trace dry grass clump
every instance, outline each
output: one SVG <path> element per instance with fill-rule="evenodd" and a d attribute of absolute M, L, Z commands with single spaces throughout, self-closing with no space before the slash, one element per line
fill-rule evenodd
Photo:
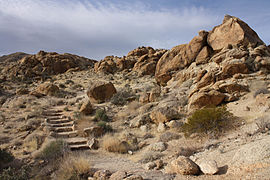
<path fill-rule="evenodd" d="M 39 149 L 45 138 L 45 136 L 41 134 L 34 134 L 32 135 L 32 134 L 30 135 L 24 140 L 23 147 L 28 151 L 32 152 Z"/>
<path fill-rule="evenodd" d="M 35 154 L 33 155 L 37 158 L 40 158 L 46 160 L 55 160 L 60 158 L 64 156 L 69 150 L 67 143 L 63 140 L 61 139 L 57 139 L 55 140 L 46 140 L 42 145 L 42 146 L 39 151 Z"/>
<path fill-rule="evenodd" d="M 129 149 L 129 145 L 126 141 L 122 141 L 120 140 L 116 137 L 110 134 L 108 134 L 103 137 L 102 147 L 107 151 L 110 152 L 123 153 L 127 153 Z"/>
<path fill-rule="evenodd" d="M 66 155 L 62 161 L 60 166 L 57 172 L 56 173 L 56 179 L 61 180 L 65 180 L 70 179 L 74 180 L 85 179 L 90 175 L 91 171 L 91 166 L 88 159 L 87 155 L 83 153 L 79 152 L 80 153 L 73 153 Z"/>

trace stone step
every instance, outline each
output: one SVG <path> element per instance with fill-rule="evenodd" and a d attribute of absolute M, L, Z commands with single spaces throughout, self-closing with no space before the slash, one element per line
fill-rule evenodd
<path fill-rule="evenodd" d="M 50 117 L 44 118 L 48 120 L 47 121 L 53 120 L 66 119 L 68 117 L 61 115 L 63 116 Z"/>
<path fill-rule="evenodd" d="M 70 119 L 60 119 L 56 120 L 49 120 L 48 123 L 51 124 L 61 124 L 65 123 L 74 122 Z"/>
<path fill-rule="evenodd" d="M 68 144 L 69 145 L 74 145 L 87 144 L 88 140 L 86 138 L 76 137 L 74 138 L 69 138 L 65 140 Z"/>
<path fill-rule="evenodd" d="M 80 144 L 78 145 L 69 145 L 70 149 L 73 150 L 85 150 L 90 149 L 89 146 L 90 145 L 84 144 Z"/>
<path fill-rule="evenodd" d="M 72 126 L 67 126 L 69 127 L 57 127 L 52 130 L 55 132 L 59 132 L 57 133 L 62 132 L 70 132 L 74 130 Z"/>
<path fill-rule="evenodd" d="M 75 137 L 79 134 L 78 133 L 77 131 L 72 131 L 70 132 L 65 132 L 53 133 L 54 136 L 56 136 L 56 138 L 70 138 Z"/>
<path fill-rule="evenodd" d="M 51 124 L 49 125 L 52 127 L 69 127 L 74 125 L 74 121 L 72 121 L 65 123 Z"/>
<path fill-rule="evenodd" d="M 43 112 L 42 115 L 45 116 L 51 116 L 49 117 L 56 116 L 62 116 L 64 114 L 58 113 L 51 113 Z"/>

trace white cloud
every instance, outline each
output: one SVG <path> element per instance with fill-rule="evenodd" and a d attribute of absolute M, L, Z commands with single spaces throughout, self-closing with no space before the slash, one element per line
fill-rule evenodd
<path fill-rule="evenodd" d="M 67 52 L 74 53 L 92 58 L 102 58 L 107 55 L 123 55 L 137 46 L 153 46 L 156 48 L 170 48 L 176 45 L 188 42 L 201 29 L 206 28 L 208 29 L 218 22 L 214 15 L 211 15 L 205 8 L 186 7 L 175 9 L 166 9 L 154 10 L 141 3 L 129 4 L 114 4 L 90 3 L 90 1 L 77 1 L 63 0 L 59 1 L 45 0 L 6 0 L 0 2 L 0 53 L 11 53 L 17 51 L 25 51 L 31 53 L 36 53 L 40 48 L 48 51 Z"/>

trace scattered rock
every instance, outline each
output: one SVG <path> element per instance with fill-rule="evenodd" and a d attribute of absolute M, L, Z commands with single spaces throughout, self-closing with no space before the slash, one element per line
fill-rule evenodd
<path fill-rule="evenodd" d="M 144 166 L 145 171 L 146 170 L 150 170 L 155 168 L 157 166 L 155 162 L 148 162 L 150 163 L 146 163 Z"/>
<path fill-rule="evenodd" d="M 160 133 L 166 131 L 166 128 L 164 123 L 159 123 L 158 128 L 157 126 L 157 131 Z"/>
<path fill-rule="evenodd" d="M 93 110 L 94 110 L 90 101 L 86 101 L 88 102 L 84 102 L 80 108 L 79 112 L 83 114 L 84 115 L 88 115 L 92 114 Z"/>
<path fill-rule="evenodd" d="M 99 81 L 95 81 L 95 82 L 91 84 L 91 85 L 87 91 L 87 94 L 90 100 L 94 102 L 101 103 L 106 101 L 110 99 L 117 92 L 114 86 L 111 82 L 108 83 Z"/>
<path fill-rule="evenodd" d="M 132 175 L 128 177 L 123 180 L 143 180 L 143 177 L 139 175 Z"/>
<path fill-rule="evenodd" d="M 106 180 L 110 178 L 111 174 L 112 173 L 108 170 L 99 170 L 95 172 L 93 176 L 95 180 L 96 179 L 101 180 Z"/>
<path fill-rule="evenodd" d="M 123 171 L 118 171 L 114 173 L 110 176 L 110 180 L 122 180 L 127 177 L 127 172 Z"/>
<path fill-rule="evenodd" d="M 35 92 L 37 93 L 35 93 L 31 93 L 32 95 L 34 94 L 38 94 L 38 93 L 41 94 L 52 96 L 56 96 L 58 95 L 60 91 L 57 85 L 50 83 L 45 83 L 40 85 L 36 88 Z"/>
<path fill-rule="evenodd" d="M 157 151 L 161 152 L 166 150 L 166 146 L 168 146 L 163 142 L 159 142 L 152 144 L 150 149 L 153 151 Z"/>
<path fill-rule="evenodd" d="M 195 163 L 200 167 L 200 170 L 205 174 L 209 175 L 213 175 L 217 173 L 219 171 L 216 161 L 212 160 L 202 160 L 198 162 Z"/>
<path fill-rule="evenodd" d="M 173 173 L 185 175 L 195 175 L 199 174 L 200 171 L 198 165 L 193 162 L 193 161 L 188 158 L 184 156 L 179 156 L 178 158 L 170 162 L 168 166 L 165 168 L 166 172 L 171 174 Z"/>
<path fill-rule="evenodd" d="M 92 138 L 88 143 L 90 149 L 98 149 L 99 147 L 99 141 L 94 138 Z"/>

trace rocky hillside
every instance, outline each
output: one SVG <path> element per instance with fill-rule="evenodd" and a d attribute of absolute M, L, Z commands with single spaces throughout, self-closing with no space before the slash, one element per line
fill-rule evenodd
<path fill-rule="evenodd" d="M 270 179 L 270 147 L 269 142 L 270 118 L 270 49 L 248 25 L 238 18 L 226 15 L 222 23 L 208 32 L 203 30 L 187 44 L 178 45 L 169 50 L 140 47 L 131 51 L 124 57 L 108 56 L 99 62 L 75 55 L 51 53 L 42 51 L 35 55 L 20 53 L 0 57 L 0 154 L 0 179 L 15 177 L 23 179 L 84 179 L 223 179 Z"/>

